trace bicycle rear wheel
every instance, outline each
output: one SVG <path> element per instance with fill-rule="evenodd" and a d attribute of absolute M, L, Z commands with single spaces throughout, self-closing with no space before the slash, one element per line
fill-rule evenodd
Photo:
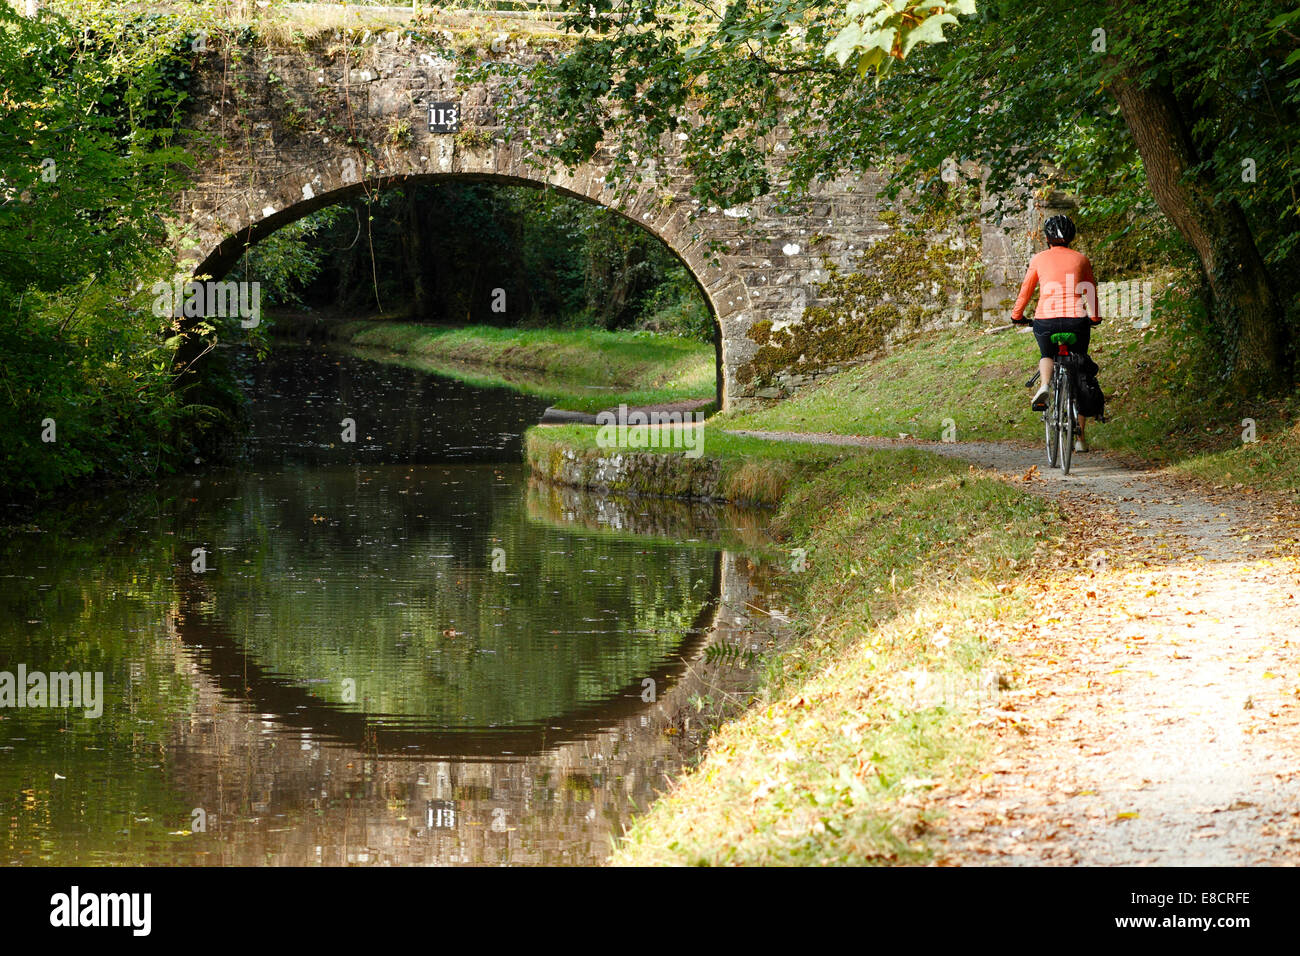
<path fill-rule="evenodd" d="M 1068 476 L 1071 466 L 1076 423 L 1074 391 L 1071 376 L 1067 374 L 1062 377 L 1061 398 L 1059 405 L 1060 426 L 1059 430 L 1060 440 L 1059 459 L 1062 474 Z"/>

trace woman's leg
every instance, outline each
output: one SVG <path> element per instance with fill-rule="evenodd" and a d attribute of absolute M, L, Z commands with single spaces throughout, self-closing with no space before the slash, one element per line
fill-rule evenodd
<path fill-rule="evenodd" d="M 1040 351 L 1039 371 L 1040 377 L 1039 387 L 1030 406 L 1035 410 L 1041 410 L 1044 406 L 1044 400 L 1051 381 L 1054 365 L 1053 359 L 1054 349 L 1050 342 L 1051 325 L 1035 319 L 1032 326 L 1035 339 Z"/>

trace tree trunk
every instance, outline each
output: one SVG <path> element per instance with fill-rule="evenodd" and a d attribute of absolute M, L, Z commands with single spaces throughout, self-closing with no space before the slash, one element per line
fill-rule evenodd
<path fill-rule="evenodd" d="M 1216 201 L 1214 185 L 1205 174 L 1187 172 L 1202 161 L 1171 90 L 1159 84 L 1142 85 L 1124 72 L 1115 78 L 1112 90 L 1139 151 L 1155 201 L 1197 254 L 1210 291 L 1214 320 L 1231 352 L 1227 356 L 1234 381 L 1244 389 L 1264 388 L 1283 382 L 1286 338 L 1281 305 L 1242 208 L 1234 201 Z"/>

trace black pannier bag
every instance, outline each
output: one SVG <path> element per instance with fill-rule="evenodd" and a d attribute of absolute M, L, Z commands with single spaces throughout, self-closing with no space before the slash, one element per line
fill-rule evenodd
<path fill-rule="evenodd" d="M 1076 410 L 1078 414 L 1104 422 L 1105 397 L 1097 379 L 1098 366 L 1089 356 L 1082 356 L 1077 368 L 1076 381 Z"/>

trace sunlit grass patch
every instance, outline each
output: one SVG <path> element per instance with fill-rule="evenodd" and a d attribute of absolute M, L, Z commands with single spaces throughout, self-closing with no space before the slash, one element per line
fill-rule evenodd
<path fill-rule="evenodd" d="M 685 495 L 703 496 L 742 504 L 775 507 L 797 481 L 841 460 L 863 454 L 862 449 L 795 442 L 774 442 L 732 434 L 707 424 L 696 439 L 702 455 L 695 459 L 680 449 L 661 447 L 601 447 L 599 426 L 575 425 L 533 427 L 526 435 L 526 456 L 535 471 L 552 480 L 558 479 L 566 461 L 576 454 L 594 460 L 632 453 L 664 457 L 656 467 L 639 471 L 653 483 L 620 487 L 616 490 L 646 494 Z M 698 478 L 708 472 L 708 488 L 699 487 Z"/>

